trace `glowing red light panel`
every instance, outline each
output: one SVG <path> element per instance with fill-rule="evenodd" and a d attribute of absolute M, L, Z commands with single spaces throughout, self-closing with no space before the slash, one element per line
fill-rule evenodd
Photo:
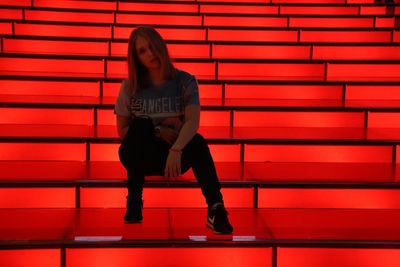
<path fill-rule="evenodd" d="M 56 8 L 76 9 L 80 9 L 107 10 L 112 11 L 116 10 L 116 2 L 112 2 L 90 1 L 83 1 L 85 0 L 73 1 L 59 0 L 55 1 L 49 0 L 33 0 L 33 7 Z"/>
<path fill-rule="evenodd" d="M 126 14 L 118 13 L 116 20 L 118 24 L 137 24 L 160 25 L 171 25 L 178 26 L 176 25 L 187 26 L 202 26 L 202 17 L 198 15 L 167 15 L 145 14 Z"/>
<path fill-rule="evenodd" d="M 113 103 L 115 103 L 116 98 L 119 92 L 121 86 L 121 82 L 115 82 L 117 83 L 111 82 L 103 82 L 103 97 L 115 97 Z"/>
<path fill-rule="evenodd" d="M 2 0 L 1 5 L 8 6 L 21 6 L 30 7 L 31 5 L 31 0 Z"/>
<path fill-rule="evenodd" d="M 38 178 L 41 180 L 51 181 L 58 180 L 70 180 L 83 179 L 86 175 L 86 163 L 78 161 L 21 161 L 17 160 L 13 161 L 4 160 L 0 162 L 0 180 L 11 180 L 15 181 L 32 180 L 38 180 Z"/>
<path fill-rule="evenodd" d="M 400 113 L 390 112 L 369 112 L 368 115 L 368 127 L 387 128 L 400 128 Z"/>
<path fill-rule="evenodd" d="M 298 42 L 298 30 L 248 30 L 212 29 L 212 28 L 208 30 L 208 41 L 243 41 L 266 42 Z"/>
<path fill-rule="evenodd" d="M 282 5 L 280 8 L 280 14 L 283 15 L 297 15 L 301 14 L 308 15 L 358 15 L 358 7 L 356 6 L 347 6 L 343 7 L 337 6 L 288 6 Z"/>
<path fill-rule="evenodd" d="M 217 2 L 222 2 L 237 3 L 235 2 L 242 3 L 269 3 L 272 1 L 268 0 L 220 0 Z M 197 0 L 197 2 L 209 2 L 213 3 L 217 1 L 213 0 Z"/>
<path fill-rule="evenodd" d="M 322 31 L 300 30 L 300 41 L 303 42 L 368 42 L 391 43 L 391 31 L 335 31 L 337 30 L 329 31 Z"/>
<path fill-rule="evenodd" d="M 310 59 L 310 54 L 311 46 L 302 45 L 290 46 L 275 46 L 267 45 L 263 46 L 259 45 L 234 45 L 212 44 L 212 54 L 213 58 L 222 59 Z"/>
<path fill-rule="evenodd" d="M 144 188 L 143 197 L 145 200 L 145 208 L 202 208 L 206 207 L 206 203 L 199 187 L 194 188 Z M 126 206 L 126 200 L 127 188 L 81 188 L 81 208 L 111 208 L 116 207 L 121 208 Z M 224 197 L 226 207 L 249 208 L 253 207 L 253 188 L 223 188 L 222 191 Z M 97 197 L 100 195 L 102 196 L 101 198 Z M 169 180 L 166 177 L 165 181 Z"/>
<path fill-rule="evenodd" d="M 392 162 L 392 146 L 367 146 L 321 145 L 245 145 L 245 156 L 244 160 L 247 162 L 323 162 L 351 162 L 388 163 Z"/>
<path fill-rule="evenodd" d="M 373 0 L 347 0 L 347 3 L 350 4 L 372 4 L 376 2 Z"/>
<path fill-rule="evenodd" d="M 28 267 L 38 265 L 42 267 L 57 267 L 61 266 L 61 254 L 60 249 L 19 249 L 15 250 L 0 250 L 0 261 L 4 266 L 11 267 Z"/>
<path fill-rule="evenodd" d="M 328 63 L 327 72 L 327 79 L 330 81 L 400 81 L 400 64 L 352 64 L 332 63 Z"/>
<path fill-rule="evenodd" d="M 375 267 L 379 267 L 383 266 L 388 267 L 397 267 L 400 263 L 400 252 L 396 249 L 382 248 L 370 248 L 366 249 L 358 248 L 278 248 L 278 257 L 277 261 L 279 267 L 320 267 L 318 266 L 331 267 L 338 266 L 345 267 L 362 266 Z"/>
<path fill-rule="evenodd" d="M 35 108 L 0 108 L 0 123 L 28 124 L 64 124 L 87 125 L 94 125 L 93 119 L 94 115 L 93 116 L 94 111 L 91 109 L 57 109 Z"/>
<path fill-rule="evenodd" d="M 315 81 L 324 79 L 324 64 L 316 63 L 305 64 L 303 63 L 257 63 L 232 63 L 218 62 L 218 79 L 245 80 L 311 80 Z"/>
<path fill-rule="evenodd" d="M 291 85 L 254 85 L 246 84 L 248 85 L 225 84 L 225 98 L 228 99 L 232 98 L 237 99 L 297 99 L 331 99 L 342 100 L 342 86 L 338 85 Z"/>
<path fill-rule="evenodd" d="M 302 189 L 298 188 L 294 189 L 276 189 L 260 188 L 258 197 L 260 208 L 329 208 L 364 209 L 399 209 L 400 197 L 397 191 L 392 189 L 309 189 Z"/>
<path fill-rule="evenodd" d="M 214 161 L 221 162 L 239 162 L 240 160 L 240 145 L 236 144 L 235 145 L 219 144 L 220 145 L 214 144 L 210 144 L 209 147 L 214 160 Z"/>
<path fill-rule="evenodd" d="M 73 22 L 101 23 L 110 23 L 110 24 L 114 22 L 114 14 L 110 12 L 111 13 L 103 13 L 73 12 L 70 11 L 66 12 L 52 11 L 30 10 L 25 10 L 25 19 L 28 20 L 52 21 Z"/>
<path fill-rule="evenodd" d="M 112 26 L 95 26 L 61 25 L 39 24 L 25 24 L 15 23 L 15 34 L 18 35 L 43 36 L 62 37 L 77 37 L 81 38 L 83 36 L 86 38 L 111 38 Z"/>
<path fill-rule="evenodd" d="M 309 18 L 289 17 L 289 27 L 298 27 L 305 28 L 309 27 L 330 28 L 373 28 L 374 24 L 374 19 L 372 18 L 318 18 Z"/>
<path fill-rule="evenodd" d="M 167 4 L 159 3 L 133 3 L 121 2 L 118 7 L 120 11 L 131 11 L 164 12 L 172 12 L 193 13 L 197 13 L 198 11 L 198 5 L 196 4 L 185 4 L 165 3 Z"/>
<path fill-rule="evenodd" d="M 392 46 L 319 46 L 317 45 L 313 47 L 313 59 L 330 60 L 330 59 L 347 60 L 396 60 L 400 59 L 400 47 Z"/>
<path fill-rule="evenodd" d="M 249 6 L 243 5 L 217 5 L 219 4 L 213 5 L 201 4 L 200 7 L 200 13 L 205 14 L 221 13 L 230 14 L 250 14 L 277 15 L 278 13 L 278 6 L 254 5 Z"/>
<path fill-rule="evenodd" d="M 377 28 L 393 28 L 395 25 L 395 19 L 394 17 L 390 18 L 384 18 L 376 17 L 375 26 Z"/>
<path fill-rule="evenodd" d="M 1 10 L 0 8 L 0 19 L 8 19 L 21 20 L 23 18 L 22 15 L 22 10 L 18 9 L 6 9 L 2 8 Z"/>
<path fill-rule="evenodd" d="M 0 207 L 3 208 L 75 208 L 75 188 L 0 188 Z"/>
<path fill-rule="evenodd" d="M 400 100 L 400 86 L 392 85 L 376 85 L 372 86 L 364 85 L 356 85 L 346 84 L 346 99 L 349 100 Z"/>
<path fill-rule="evenodd" d="M 104 70 L 104 64 L 103 60 L 74 60 L 52 59 L 21 58 L 4 57 L 0 59 L 0 71 L 4 73 L 26 76 L 52 76 L 83 77 L 102 77 Z"/>
<path fill-rule="evenodd" d="M 345 4 L 346 2 L 346 0 L 302 0 L 301 3 L 308 4 Z M 272 3 L 289 3 L 298 4 L 299 2 L 299 0 L 271 0 Z"/>
<path fill-rule="evenodd" d="M 202 111 L 201 113 L 200 122 L 200 126 L 229 126 L 230 124 L 230 112 L 228 111 Z"/>
<path fill-rule="evenodd" d="M 246 17 L 232 16 L 228 17 L 224 16 L 216 16 L 204 15 L 204 26 L 236 26 L 247 27 L 245 26 L 252 27 L 287 27 L 288 23 L 288 19 L 284 17 Z"/>
<path fill-rule="evenodd" d="M 235 111 L 234 114 L 234 126 L 241 127 L 363 127 L 364 123 L 364 112 L 279 112 L 275 111 L 271 112 L 257 112 Z"/>
<path fill-rule="evenodd" d="M 200 100 L 208 98 L 218 99 L 222 99 L 222 85 L 216 84 L 200 84 L 199 87 Z"/>
<path fill-rule="evenodd" d="M 162 36 L 166 40 L 174 40 L 197 41 L 202 41 L 206 40 L 206 29 L 189 29 L 181 28 L 183 29 L 175 28 L 177 29 L 171 28 L 156 28 L 157 30 Z M 114 38 L 124 39 L 128 39 L 131 32 L 134 28 L 130 27 L 126 27 L 114 26 Z"/>
<path fill-rule="evenodd" d="M 62 81 L 52 81 L 18 80 L 0 80 L 1 94 L 20 95 L 45 95 L 68 96 L 90 96 L 95 97 L 99 96 L 100 86 L 100 82 L 84 82 Z"/>
<path fill-rule="evenodd" d="M 59 160 L 82 161 L 86 160 L 86 147 L 84 143 L 79 144 L 79 143 L 4 143 L 0 143 L 0 160 L 46 160 L 55 161 Z"/>
<path fill-rule="evenodd" d="M 123 267 L 147 266 L 151 267 L 160 266 L 174 266 L 179 267 L 196 265 L 200 267 L 220 266 L 259 266 L 272 267 L 272 253 L 271 248 L 227 248 L 222 248 L 107 248 L 85 249 L 67 249 L 67 263 L 66 267 L 91 266 L 104 267 L 108 266 Z M 203 259 L 210 259 L 211 263 Z"/>
<path fill-rule="evenodd" d="M 393 182 L 394 178 L 393 167 L 393 163 L 358 163 L 312 162 L 246 162 L 244 165 L 244 177 L 250 180 L 255 178 L 257 181 L 306 182 Z"/>
<path fill-rule="evenodd" d="M 386 15 L 386 7 L 384 6 L 360 6 L 360 14 L 363 15 Z"/>
<path fill-rule="evenodd" d="M 88 42 L 66 41 L 51 41 L 41 40 L 7 39 L 3 39 L 3 51 L 11 53 L 42 54 L 70 55 L 89 55 L 108 56 L 108 42 Z"/>
<path fill-rule="evenodd" d="M 393 31 L 393 41 L 396 42 L 400 42 L 400 31 Z"/>
<path fill-rule="evenodd" d="M 0 34 L 13 34 L 12 25 L 12 23 L 2 22 L 0 22 Z"/>

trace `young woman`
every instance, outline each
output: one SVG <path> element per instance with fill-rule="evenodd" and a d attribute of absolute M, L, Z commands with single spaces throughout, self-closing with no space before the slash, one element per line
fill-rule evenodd
<path fill-rule="evenodd" d="M 233 231 L 223 204 L 223 197 L 220 191 L 220 186 L 212 157 L 205 139 L 198 133 L 200 114 L 198 87 L 195 77 L 188 73 L 175 68 L 172 63 L 165 42 L 156 30 L 147 26 L 140 26 L 131 32 L 128 47 L 128 79 L 123 81 L 115 106 L 118 133 L 122 141 L 119 151 L 120 161 L 127 170 L 128 180 L 127 210 L 124 219 L 125 223 L 138 223 L 142 221 L 142 211 L 143 205 L 142 194 L 145 175 L 163 175 L 170 179 L 180 175 L 192 167 L 208 206 L 207 226 L 217 233 L 227 234 Z"/>

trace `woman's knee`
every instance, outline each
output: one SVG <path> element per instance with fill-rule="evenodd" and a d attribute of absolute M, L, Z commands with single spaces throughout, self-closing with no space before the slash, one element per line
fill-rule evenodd
<path fill-rule="evenodd" d="M 192 149 L 199 150 L 209 150 L 208 145 L 206 141 L 202 135 L 197 133 L 197 135 L 196 133 L 190 142 L 189 142 L 187 146 L 188 150 L 194 150 Z"/>

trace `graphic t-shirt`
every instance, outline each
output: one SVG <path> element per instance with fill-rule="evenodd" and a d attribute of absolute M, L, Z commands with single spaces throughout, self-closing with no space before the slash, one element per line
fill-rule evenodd
<path fill-rule="evenodd" d="M 160 86 L 154 86 L 141 90 L 133 95 L 128 92 L 129 80 L 124 80 L 121 85 L 120 91 L 116 101 L 114 113 L 118 115 L 132 118 L 137 117 L 148 117 L 152 118 L 154 126 L 163 125 L 179 131 L 182 125 L 184 116 L 184 108 L 189 105 L 199 105 L 198 83 L 194 76 L 184 71 L 178 70 L 175 79 L 166 81 L 165 83 Z"/>

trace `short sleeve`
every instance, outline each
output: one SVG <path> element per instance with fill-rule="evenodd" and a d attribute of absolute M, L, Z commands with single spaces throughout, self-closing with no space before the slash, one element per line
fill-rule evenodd
<path fill-rule="evenodd" d="M 200 105 L 199 95 L 199 91 L 197 79 L 192 75 L 188 73 L 184 72 L 183 71 L 182 84 L 183 88 L 184 106 L 193 105 Z"/>
<path fill-rule="evenodd" d="M 124 80 L 121 85 L 121 87 L 116 101 L 114 110 L 114 114 L 121 116 L 130 117 L 131 114 L 130 109 L 130 97 L 127 92 L 128 92 L 127 88 L 128 84 L 128 80 Z"/>

